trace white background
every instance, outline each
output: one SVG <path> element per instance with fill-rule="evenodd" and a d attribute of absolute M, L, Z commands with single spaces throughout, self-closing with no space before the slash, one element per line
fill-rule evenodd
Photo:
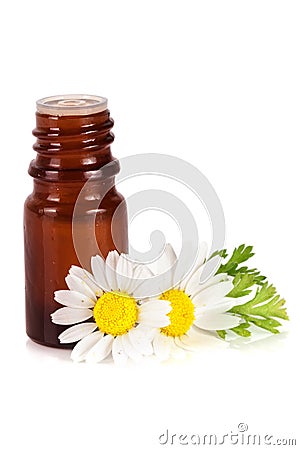
<path fill-rule="evenodd" d="M 1 6 L 1 329 L 1 448 L 59 449 L 70 448 L 119 449 L 154 449 L 168 447 L 159 445 L 158 437 L 168 429 L 173 433 L 235 433 L 240 422 L 248 423 L 250 433 L 272 434 L 278 437 L 297 437 L 299 393 L 299 339 L 297 334 L 299 319 L 299 192 L 300 6 L 298 1 L 259 0 L 245 1 L 131 1 L 47 1 L 8 1 Z M 28 163 L 33 156 L 31 131 L 35 123 L 35 100 L 48 95 L 79 92 L 108 96 L 112 116 L 115 120 L 113 154 L 119 157 L 148 151 L 166 153 L 184 158 L 199 168 L 213 184 L 223 204 L 227 225 L 227 248 L 244 242 L 255 245 L 255 263 L 269 278 L 287 300 L 291 320 L 289 334 L 233 349 L 222 342 L 203 343 L 202 351 L 184 361 L 117 369 L 108 363 L 94 366 L 70 363 L 68 352 L 43 348 L 27 341 L 24 329 L 24 302 L 22 216 L 23 201 L 30 192 L 32 180 L 27 174 Z M 168 448 L 182 448 L 178 443 Z"/>

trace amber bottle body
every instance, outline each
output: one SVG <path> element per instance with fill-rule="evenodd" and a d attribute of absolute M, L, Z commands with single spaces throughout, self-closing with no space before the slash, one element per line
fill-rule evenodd
<path fill-rule="evenodd" d="M 29 172 L 34 178 L 34 191 L 25 201 L 24 218 L 25 267 L 26 304 L 26 328 L 28 336 L 33 340 L 44 345 L 62 347 L 58 340 L 58 335 L 66 328 L 52 323 L 50 316 L 59 306 L 54 300 L 54 291 L 67 288 L 65 278 L 72 265 L 78 265 L 90 270 L 90 257 L 98 253 L 105 257 L 110 250 L 116 249 L 120 252 L 127 252 L 127 213 L 124 199 L 117 191 L 114 184 L 114 177 L 118 171 L 118 163 L 112 158 L 110 144 L 113 140 L 111 130 L 113 123 L 107 110 L 98 114 L 82 116 L 49 116 L 37 113 L 37 126 L 33 133 L 38 138 L 34 148 L 37 152 L 37 157 L 30 165 Z M 109 164 L 109 170 L 103 174 L 101 169 Z M 112 230 L 112 218 L 117 211 L 116 219 Z M 95 240 L 99 247 L 95 249 Z"/>

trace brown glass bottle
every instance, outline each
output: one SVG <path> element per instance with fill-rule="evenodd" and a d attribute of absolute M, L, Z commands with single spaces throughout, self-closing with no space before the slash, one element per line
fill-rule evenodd
<path fill-rule="evenodd" d="M 36 127 L 33 132 L 37 139 L 33 147 L 37 154 L 36 158 L 30 163 L 29 173 L 34 179 L 34 191 L 25 201 L 24 220 L 26 306 L 26 327 L 28 336 L 33 340 L 44 345 L 62 347 L 57 337 L 66 327 L 51 323 L 50 314 L 61 306 L 54 301 L 54 290 L 67 289 L 65 279 L 71 265 L 79 265 L 90 270 L 90 257 L 100 252 L 105 257 L 110 250 L 116 249 L 120 252 L 127 252 L 127 212 L 124 200 L 115 188 L 114 179 L 119 170 L 118 162 L 112 157 L 110 146 L 114 139 L 111 129 L 113 125 L 107 106 L 106 99 L 94 96 L 72 96 L 48 97 L 37 102 Z M 112 220 L 115 213 L 112 227 Z"/>

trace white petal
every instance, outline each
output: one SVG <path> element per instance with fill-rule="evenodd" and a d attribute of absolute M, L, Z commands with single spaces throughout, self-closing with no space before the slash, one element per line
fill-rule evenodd
<path fill-rule="evenodd" d="M 113 250 L 109 252 L 105 261 L 107 266 L 108 264 L 112 269 L 116 270 L 117 265 L 120 255 L 117 251 L 118 250 Z"/>
<path fill-rule="evenodd" d="M 58 336 L 60 343 L 71 343 L 76 342 L 82 339 L 97 329 L 97 325 L 94 323 L 80 323 L 69 328 L 63 332 Z"/>
<path fill-rule="evenodd" d="M 149 265 L 141 264 L 137 264 L 134 268 L 134 278 L 138 280 L 139 281 L 143 281 L 143 280 L 153 276 L 154 275 L 153 273 L 148 266 Z"/>
<path fill-rule="evenodd" d="M 145 336 L 145 337 L 151 341 L 152 341 L 158 330 L 155 328 L 147 327 L 141 324 L 138 324 L 135 328 L 136 330 L 140 330 Z"/>
<path fill-rule="evenodd" d="M 133 275 L 130 285 L 128 287 L 128 293 L 134 296 L 136 295 L 136 289 L 140 286 L 146 281 L 152 278 L 153 274 L 149 268 L 145 265 L 141 265 L 139 264 L 134 268 Z"/>
<path fill-rule="evenodd" d="M 135 290 L 134 294 L 135 298 L 145 298 L 149 297 L 158 296 L 162 293 L 167 291 L 173 288 L 173 271 L 167 271 L 167 272 L 154 276 L 145 281 L 139 286 Z"/>
<path fill-rule="evenodd" d="M 134 279 L 131 288 L 132 294 L 135 298 L 139 298 L 141 299 L 154 296 L 154 295 L 158 295 L 172 288 L 172 272 L 167 272 L 164 274 L 154 276 L 150 270 L 145 275 L 145 279 L 141 280 Z"/>
<path fill-rule="evenodd" d="M 111 289 L 106 278 L 106 267 L 105 262 L 102 257 L 98 255 L 91 257 L 91 263 L 92 271 L 96 281 L 100 286 L 103 290 L 108 291 L 112 290 Z"/>
<path fill-rule="evenodd" d="M 172 282 L 173 286 L 181 290 L 182 290 L 182 286 L 185 286 L 186 281 L 192 274 L 196 270 L 202 247 L 201 243 L 198 253 L 195 256 L 194 261 L 191 257 L 191 255 L 195 254 L 195 243 L 187 240 L 182 241 L 182 248 L 185 250 L 179 256 L 174 272 L 174 274 Z"/>
<path fill-rule="evenodd" d="M 237 326 L 241 323 L 241 319 L 235 316 L 229 314 L 225 314 L 219 313 L 217 314 L 206 314 L 200 317 L 195 320 L 194 325 L 202 329 L 207 330 L 224 330 L 232 328 Z"/>
<path fill-rule="evenodd" d="M 144 333 L 142 328 L 140 327 L 136 327 L 136 328 L 129 330 L 128 334 L 129 338 L 130 341 L 135 350 L 139 353 L 147 356 L 151 355 L 153 352 L 153 348 L 151 343 L 151 339 Z"/>
<path fill-rule="evenodd" d="M 106 259 L 106 276 L 107 282 L 111 290 L 115 291 L 118 290 L 118 286 L 116 273 L 116 269 L 119 258 L 119 255 L 117 251 L 110 251 Z"/>
<path fill-rule="evenodd" d="M 224 273 L 220 273 L 222 274 L 218 274 L 211 277 L 206 281 L 205 282 L 200 284 L 199 287 L 198 291 L 197 293 L 204 290 L 209 287 L 217 284 L 224 281 L 232 280 L 232 277 L 228 276 L 228 274 Z"/>
<path fill-rule="evenodd" d="M 128 357 L 137 362 L 141 361 L 142 357 L 141 353 L 134 348 L 131 342 L 127 333 L 121 336 L 122 344 L 125 352 L 128 356 Z"/>
<path fill-rule="evenodd" d="M 85 337 L 76 344 L 72 351 L 71 355 L 71 359 L 74 361 L 78 362 L 83 361 L 90 350 L 103 336 L 103 332 L 97 331 L 92 333 Z"/>
<path fill-rule="evenodd" d="M 206 259 L 208 251 L 208 246 L 206 242 L 202 241 L 199 245 L 198 253 L 196 259 L 194 266 L 194 271 L 200 268 L 204 263 Z"/>
<path fill-rule="evenodd" d="M 99 340 L 89 351 L 86 356 L 86 361 L 89 362 L 96 363 L 101 361 L 107 357 L 110 353 L 111 351 L 114 338 L 112 335 L 106 335 Z"/>
<path fill-rule="evenodd" d="M 184 287 L 183 288 L 181 283 L 181 288 L 185 291 L 187 295 L 193 295 L 197 293 L 199 291 L 200 287 L 200 277 L 202 272 L 202 268 L 196 270 L 189 278 L 186 283 L 186 286 Z"/>
<path fill-rule="evenodd" d="M 151 328 L 160 328 L 168 326 L 170 323 L 170 318 L 166 315 L 164 315 L 160 313 L 151 312 L 151 313 L 146 312 L 144 313 L 140 313 L 138 316 L 138 323 L 142 324 L 144 326 Z"/>
<path fill-rule="evenodd" d="M 158 359 L 161 361 L 167 360 L 170 356 L 171 346 L 171 340 L 172 338 L 165 335 L 159 332 L 158 332 L 154 338 L 153 343 L 154 352 Z"/>
<path fill-rule="evenodd" d="M 86 320 L 93 316 L 93 312 L 91 310 L 87 309 L 78 309 L 66 307 L 64 307 L 57 310 L 53 313 L 51 315 L 52 321 L 57 324 L 64 325 L 70 325 L 85 321 Z"/>
<path fill-rule="evenodd" d="M 169 301 L 163 300 L 148 300 L 150 301 L 146 301 L 141 305 L 139 307 L 139 312 L 141 313 L 145 313 L 158 312 L 164 315 L 168 314 L 172 309 L 171 303 Z"/>
<path fill-rule="evenodd" d="M 179 336 L 175 336 L 174 339 L 174 341 L 177 346 L 186 350 L 188 350 L 188 347 L 182 342 L 181 341 Z"/>
<path fill-rule="evenodd" d="M 133 275 L 133 265 L 131 261 L 126 258 L 124 254 L 120 254 L 117 264 L 116 270 L 117 274 L 117 281 L 119 290 L 124 292 L 128 292 L 128 289 L 131 283 Z"/>
<path fill-rule="evenodd" d="M 204 241 L 199 244 L 198 254 L 197 255 L 196 260 L 191 271 L 190 272 L 187 277 L 186 277 L 180 282 L 179 287 L 182 290 L 186 290 L 187 292 L 191 290 L 191 285 L 188 290 L 187 290 L 187 285 L 190 280 L 194 275 L 196 272 L 199 275 L 198 280 L 199 281 L 202 272 L 204 268 L 204 263 L 207 255 L 208 249 L 207 245 Z M 197 280 L 197 275 L 195 275 L 195 276 Z M 195 283 L 195 278 L 194 281 Z"/>
<path fill-rule="evenodd" d="M 181 337 L 176 336 L 175 338 L 174 336 L 174 341 L 177 347 L 184 349 L 182 350 L 186 350 L 190 351 L 191 350 L 191 346 L 188 346 L 186 342 L 184 341 L 183 336 Z M 188 338 L 187 336 L 184 337 Z"/>
<path fill-rule="evenodd" d="M 188 331 L 186 334 L 188 336 L 183 336 L 182 339 L 185 343 L 186 338 L 187 340 L 188 338 L 187 345 L 191 345 L 193 346 L 195 350 L 197 350 L 201 347 L 203 347 L 210 346 L 213 341 L 216 343 L 216 341 L 220 343 L 218 338 L 216 335 L 216 333 L 212 333 L 211 330 L 205 330 L 201 329 L 195 325 L 192 325 L 192 326 Z M 223 342 L 221 342 L 221 345 L 223 345 Z"/>
<path fill-rule="evenodd" d="M 86 270 L 80 267 L 76 266 L 73 265 L 69 271 L 70 275 L 74 275 L 84 281 L 98 298 L 102 295 L 102 291 L 100 286 L 97 283 L 95 279 L 92 274 L 91 274 Z"/>
<path fill-rule="evenodd" d="M 168 243 L 161 254 L 156 260 L 151 263 L 148 264 L 148 266 L 153 273 L 156 274 L 160 274 L 165 272 L 171 269 L 175 264 L 177 260 L 176 254 L 171 244 Z"/>
<path fill-rule="evenodd" d="M 188 335 L 182 335 L 184 336 L 176 337 L 175 340 L 175 344 L 182 348 L 189 351 L 196 351 L 200 345 L 201 341 L 199 339 L 197 340 Z M 198 335 L 200 334 L 199 332 Z"/>
<path fill-rule="evenodd" d="M 171 342 L 171 357 L 175 358 L 176 359 L 182 359 L 186 356 L 186 352 L 184 351 L 182 347 L 178 347 L 175 343 L 174 338 Z"/>
<path fill-rule="evenodd" d="M 137 283 L 136 284 L 133 290 L 133 296 L 138 299 L 143 299 L 153 295 L 157 293 L 161 293 L 170 288 L 170 287 L 169 283 L 167 289 L 161 289 L 161 284 L 159 284 L 160 277 L 164 278 L 162 277 L 164 276 L 159 276 L 159 280 L 154 277 L 149 278 Z"/>
<path fill-rule="evenodd" d="M 65 279 L 67 285 L 70 290 L 79 292 L 83 294 L 87 297 L 92 299 L 95 300 L 97 299 L 95 294 L 85 282 L 81 279 L 74 275 L 68 275 Z"/>
<path fill-rule="evenodd" d="M 209 287 L 201 291 L 193 297 L 193 303 L 197 306 L 203 306 L 208 305 L 212 303 L 216 303 L 225 297 L 233 288 L 233 284 L 231 280 L 228 281 L 220 282 Z"/>
<path fill-rule="evenodd" d="M 199 328 L 193 325 L 192 325 L 188 331 L 186 333 L 187 336 L 192 339 L 197 341 L 201 341 L 202 337 L 203 339 L 203 334 Z"/>
<path fill-rule="evenodd" d="M 229 311 L 232 307 L 236 305 L 236 299 L 231 299 L 226 297 L 221 300 L 215 303 L 211 302 L 209 305 L 205 306 L 196 307 L 195 310 L 195 315 L 197 319 L 200 315 L 201 315 L 210 313 L 208 314 L 224 313 Z"/>
<path fill-rule="evenodd" d="M 59 290 L 54 292 L 54 299 L 59 303 L 65 306 L 68 306 L 72 308 L 86 309 L 87 308 L 93 308 L 95 304 L 95 302 L 91 299 L 83 294 L 79 292 L 66 290 Z"/>
<path fill-rule="evenodd" d="M 114 360 L 115 364 L 120 365 L 125 365 L 128 359 L 128 356 L 124 350 L 122 342 L 121 336 L 116 336 L 113 342 L 112 349 L 112 356 Z"/>
<path fill-rule="evenodd" d="M 157 292 L 163 292 L 172 288 L 173 286 L 173 278 L 176 267 L 177 258 L 174 250 L 171 244 L 166 244 L 165 248 L 159 257 L 152 263 L 148 264 L 148 266 L 152 272 L 156 275 L 154 282 L 157 289 L 156 293 Z M 153 286 L 151 289 L 151 294 L 153 291 Z"/>

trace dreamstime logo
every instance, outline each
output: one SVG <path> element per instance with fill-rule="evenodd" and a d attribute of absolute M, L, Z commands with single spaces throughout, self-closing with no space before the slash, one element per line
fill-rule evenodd
<path fill-rule="evenodd" d="M 163 446 L 183 445 L 185 446 L 189 445 L 196 446 L 220 446 L 224 445 L 241 446 L 296 446 L 297 442 L 295 438 L 285 437 L 277 437 L 272 434 L 254 433 L 248 432 L 248 424 L 242 422 L 237 425 L 237 430 L 224 433 L 214 433 L 210 434 L 206 433 L 174 433 L 167 429 L 164 433 L 159 436 L 159 444 Z"/>
<path fill-rule="evenodd" d="M 135 179 L 138 187 L 139 177 L 146 175 L 154 175 L 174 180 L 192 192 L 204 206 L 210 221 L 212 238 L 211 247 L 211 253 L 223 248 L 225 239 L 225 223 L 222 205 L 213 187 L 207 178 L 193 165 L 182 159 L 168 155 L 153 153 L 146 153 L 131 156 L 120 159 L 121 170 L 119 174 L 119 163 L 114 160 L 99 170 L 86 182 L 77 199 L 74 210 L 72 224 L 73 241 L 79 262 L 84 266 L 86 248 L 83 242 L 82 228 L 80 226 L 83 217 L 87 216 L 93 221 L 89 228 L 91 233 L 83 238 L 89 241 L 89 249 L 93 249 L 93 254 L 101 254 L 95 231 L 97 212 L 102 201 L 113 185 L 107 181 L 116 175 L 116 186 L 128 179 Z M 126 199 L 129 213 L 129 225 L 136 216 L 144 211 L 158 210 L 167 214 L 175 221 L 180 231 L 182 244 L 176 265 L 176 270 L 170 266 L 164 273 L 158 274 L 147 280 L 149 296 L 157 295 L 159 290 L 171 287 L 165 283 L 173 272 L 173 285 L 190 272 L 196 260 L 199 249 L 199 238 L 197 225 L 193 213 L 180 198 L 164 190 L 156 189 L 138 190 L 137 186 L 137 192 Z M 141 253 L 130 245 L 128 258 L 132 261 L 145 264 L 152 263 L 161 256 L 166 244 L 165 235 L 157 228 L 149 237 L 151 245 L 149 252 Z M 121 214 L 124 209 L 124 205 L 120 203 L 113 216 L 111 222 L 111 234 L 115 248 L 119 249 L 119 234 L 118 222 Z M 209 261 L 206 265 L 202 275 L 202 282 L 215 272 L 220 262 L 220 258 L 216 257 Z M 93 199 L 93 209 L 89 207 Z"/>

